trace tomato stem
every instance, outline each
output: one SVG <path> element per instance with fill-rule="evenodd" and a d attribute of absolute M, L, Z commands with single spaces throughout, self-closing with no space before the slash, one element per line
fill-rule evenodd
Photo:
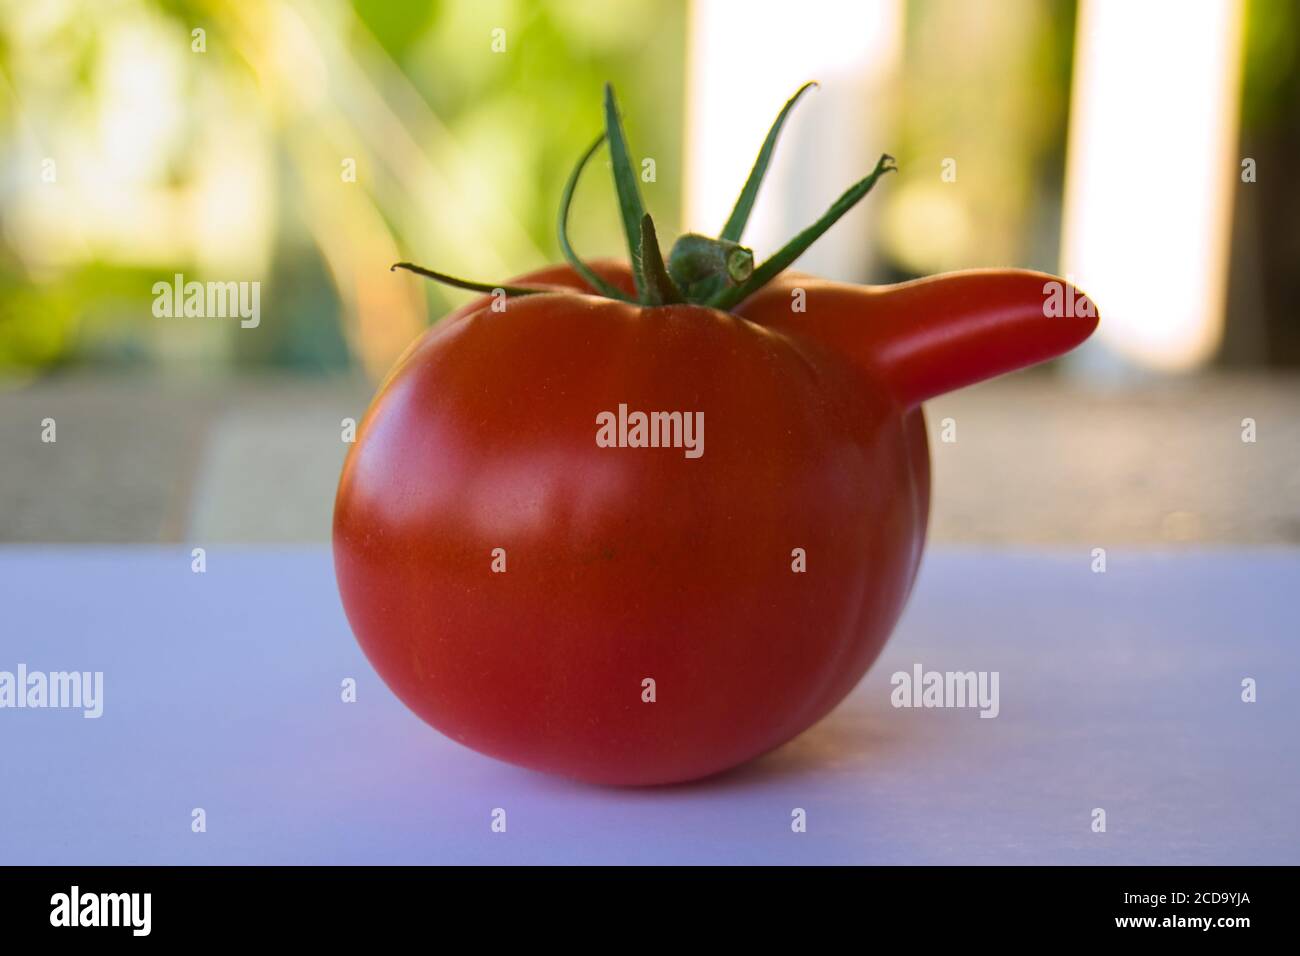
<path fill-rule="evenodd" d="M 753 273 L 754 257 L 751 250 L 732 241 L 688 233 L 678 238 L 670 251 L 667 268 L 670 275 L 690 302 L 704 302 L 726 288 L 744 281 Z"/>

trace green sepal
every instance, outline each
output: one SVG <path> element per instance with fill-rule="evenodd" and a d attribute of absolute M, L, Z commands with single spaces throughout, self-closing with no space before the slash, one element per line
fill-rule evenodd
<path fill-rule="evenodd" d="M 665 267 L 652 218 L 647 212 L 641 220 L 641 237 L 639 258 L 641 262 L 646 283 L 646 294 L 643 298 L 644 304 L 654 306 L 680 303 L 684 301 L 681 292 L 674 283 Z"/>
<path fill-rule="evenodd" d="M 580 177 L 586 165 L 599 147 L 607 138 L 605 133 L 601 133 L 582 156 L 570 174 L 562 193 L 557 226 L 558 240 L 562 253 L 572 268 L 600 294 L 621 301 L 630 301 L 629 297 L 616 287 L 600 276 L 578 256 L 572 247 L 568 235 L 568 216 L 573 196 Z"/>
<path fill-rule="evenodd" d="M 456 288 L 492 294 L 499 290 L 510 296 L 521 296 L 551 292 L 556 290 L 521 287 L 501 284 L 484 283 L 461 279 L 450 275 L 438 272 L 407 262 L 400 262 L 390 266 L 390 271 L 402 269 Z"/>
<path fill-rule="evenodd" d="M 784 123 L 795 105 L 807 90 L 817 86 L 816 82 L 811 81 L 801 86 L 782 108 L 767 135 L 753 167 L 731 214 L 718 238 L 736 242 L 741 238 L 772 157 L 776 143 Z"/>
<path fill-rule="evenodd" d="M 813 224 L 798 234 L 770 258 L 757 267 L 747 281 L 724 290 L 704 304 L 717 309 L 727 310 L 738 304 L 774 278 L 797 259 L 813 243 L 860 201 L 871 189 L 883 174 L 897 169 L 894 158 L 883 154 L 872 173 L 851 187 Z"/>
<path fill-rule="evenodd" d="M 639 252 L 641 242 L 641 225 L 645 212 L 635 171 L 632 164 L 612 85 L 606 82 L 604 102 L 606 133 L 609 145 L 612 170 L 627 242 L 638 299 L 645 303 L 647 287 Z"/>

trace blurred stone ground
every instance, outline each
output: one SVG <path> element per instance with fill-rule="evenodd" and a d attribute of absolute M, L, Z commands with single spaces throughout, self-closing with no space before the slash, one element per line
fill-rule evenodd
<path fill-rule="evenodd" d="M 1300 544 L 1300 377 L 1211 376 L 1101 391 L 1037 370 L 968 389 L 926 405 L 935 474 L 931 540 L 949 544 L 1125 546 Z M 359 380 L 244 379 L 196 384 L 159 379 L 55 377 L 0 393 L 0 542 L 163 542 L 322 543 L 328 540 L 334 490 L 346 447 L 340 437 L 340 421 L 363 414 L 373 387 Z M 41 443 L 41 421 L 56 420 L 57 443 Z M 1242 442 L 1242 418 L 1257 421 L 1257 442 Z M 942 442 L 943 419 L 953 419 L 956 441 Z"/>

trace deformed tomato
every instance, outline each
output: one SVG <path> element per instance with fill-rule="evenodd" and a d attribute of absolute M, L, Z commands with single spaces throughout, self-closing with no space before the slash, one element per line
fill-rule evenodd
<path fill-rule="evenodd" d="M 563 225 L 581 162 L 561 202 L 561 245 L 571 264 L 534 272 L 461 309 L 425 334 L 391 372 L 364 419 L 340 480 L 334 523 L 335 564 L 344 607 L 362 648 L 386 682 L 413 711 L 447 735 L 481 752 L 524 766 L 606 784 L 654 784 L 690 780 L 732 767 L 790 740 L 830 711 L 852 689 L 878 655 L 907 599 L 922 552 L 929 501 L 929 464 L 921 402 L 937 394 L 1061 354 L 1088 337 L 1098 321 L 1090 302 L 1056 278 L 1023 270 L 957 273 L 889 287 L 854 287 L 785 271 L 790 262 L 892 167 L 887 157 L 817 224 L 761 266 L 738 241 L 781 124 L 798 95 L 785 106 L 721 237 L 683 236 L 665 264 L 638 193 L 611 93 L 605 109 L 608 138 L 634 265 L 584 263 L 573 254 Z M 1054 316 L 1044 303 L 1065 289 L 1074 297 L 1070 315 Z M 494 289 L 410 266 L 416 272 L 486 291 Z"/>

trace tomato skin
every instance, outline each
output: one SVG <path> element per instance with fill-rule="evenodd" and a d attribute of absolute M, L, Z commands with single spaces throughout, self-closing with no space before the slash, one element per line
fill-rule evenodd
<path fill-rule="evenodd" d="M 793 323 L 780 286 L 729 314 L 694 306 L 647 308 L 565 291 L 510 300 L 503 313 L 474 302 L 425 334 L 389 376 L 364 419 L 340 480 L 334 527 L 335 570 L 348 619 L 369 660 L 397 695 L 424 720 L 466 746 L 522 766 L 603 784 L 664 784 L 695 779 L 735 766 L 782 744 L 826 714 L 849 692 L 877 657 L 905 603 L 921 556 L 929 495 L 929 468 L 922 414 L 883 367 L 847 354 L 834 334 Z M 596 442 L 598 412 L 628 410 L 703 412 L 703 455 L 689 459 L 681 448 L 601 448 Z M 569 270 L 554 267 L 518 281 L 582 288 Z M 626 269 L 605 263 L 602 273 L 628 288 Z M 806 572 L 793 571 L 794 548 L 806 553 Z M 506 572 L 491 570 L 497 548 L 505 550 Z M 643 701 L 645 679 L 654 680 L 654 702 Z"/>

